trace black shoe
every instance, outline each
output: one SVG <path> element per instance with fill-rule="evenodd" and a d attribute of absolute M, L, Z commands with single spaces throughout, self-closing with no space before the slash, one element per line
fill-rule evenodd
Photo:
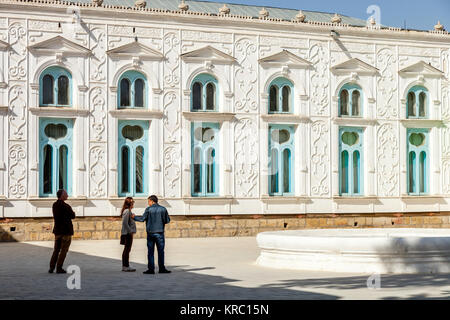
<path fill-rule="evenodd" d="M 171 273 L 171 271 L 166 269 L 163 269 L 159 270 L 159 273 Z"/>
<path fill-rule="evenodd" d="M 51 267 L 48 271 L 48 273 L 52 274 L 54 271 L 53 267 L 52 269 Z"/>
<path fill-rule="evenodd" d="M 142 272 L 145 274 L 155 274 L 154 270 L 150 270 L 149 268 L 149 270 Z"/>
<path fill-rule="evenodd" d="M 62 269 L 57 269 L 56 273 L 59 274 L 66 274 L 67 273 L 64 269 L 60 268 Z"/>

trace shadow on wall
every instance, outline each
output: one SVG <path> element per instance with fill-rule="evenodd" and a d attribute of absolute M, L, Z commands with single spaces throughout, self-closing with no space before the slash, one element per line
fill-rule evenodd
<path fill-rule="evenodd" d="M 1 260 L 0 268 L 0 299 L 56 299 L 60 300 L 91 299 L 148 300 L 259 300 L 301 300 L 305 299 L 332 300 L 341 298 L 334 295 L 311 292 L 274 284 L 270 287 L 241 287 L 238 280 L 216 275 L 211 275 L 202 273 L 216 268 L 209 266 L 194 268 L 188 265 L 166 265 L 172 271 L 170 275 L 163 274 L 147 275 L 141 273 L 147 269 L 146 265 L 130 261 L 130 266 L 136 268 L 136 272 L 131 273 L 121 272 L 121 259 L 107 258 L 70 251 L 63 266 L 67 270 L 70 265 L 76 265 L 80 268 L 81 290 L 69 290 L 66 285 L 71 274 L 47 274 L 49 261 L 53 249 L 25 243 L 1 243 L 0 248 L 0 255 L 12 255 L 15 259 Z M 106 248 L 116 257 L 120 257 L 122 247 L 117 244 L 110 244 L 117 247 Z M 167 318 L 175 318 L 170 316 L 170 309 Z"/>
<path fill-rule="evenodd" d="M 431 274 L 446 273 L 450 274 L 450 242 L 449 238 L 428 238 L 430 237 L 417 238 L 414 240 L 401 237 L 392 237 L 389 242 L 389 247 L 393 249 L 393 253 L 387 254 L 385 250 L 378 250 L 378 256 L 385 267 L 387 273 L 399 273 L 398 270 L 408 270 L 401 273 Z"/>
<path fill-rule="evenodd" d="M 0 226 L 0 242 L 17 242 L 18 240 L 14 238 L 14 236 L 10 233 L 16 231 L 15 228 L 17 227 L 12 227 Z M 1 219 L 0 221 L 1 223 Z"/>

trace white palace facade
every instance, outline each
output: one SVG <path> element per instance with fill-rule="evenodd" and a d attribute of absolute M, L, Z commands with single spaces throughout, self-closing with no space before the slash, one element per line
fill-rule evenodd
<path fill-rule="evenodd" d="M 0 0 L 0 218 L 50 217 L 57 190 L 66 188 L 78 216 L 116 216 L 126 196 L 137 198 L 137 207 L 144 209 L 148 195 L 156 194 L 172 215 L 275 215 L 280 214 L 450 212 L 450 35 L 439 23 L 428 31 L 402 30 L 335 14 L 190 1 L 81 0 L 72 2 L 41 0 Z"/>

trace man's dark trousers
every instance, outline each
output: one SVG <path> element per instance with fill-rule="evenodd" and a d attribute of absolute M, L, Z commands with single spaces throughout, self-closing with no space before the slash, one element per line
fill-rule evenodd
<path fill-rule="evenodd" d="M 148 269 L 150 270 L 154 270 L 155 268 L 154 257 L 154 249 L 155 245 L 156 245 L 158 253 L 158 266 L 160 271 L 165 269 L 164 258 L 164 253 L 165 241 L 164 232 L 159 232 L 161 233 L 147 233 L 148 260 Z"/>
<path fill-rule="evenodd" d="M 51 258 L 50 265 L 50 269 L 53 270 L 56 265 L 57 269 L 61 269 L 63 265 L 65 259 L 71 243 L 72 236 L 70 235 L 55 235 L 55 241 L 53 254 Z"/>

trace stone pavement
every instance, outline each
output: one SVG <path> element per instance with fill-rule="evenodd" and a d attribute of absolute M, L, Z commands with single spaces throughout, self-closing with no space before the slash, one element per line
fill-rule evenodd
<path fill-rule="evenodd" d="M 0 243 L 0 299 L 169 299 L 209 299 L 256 299 L 280 300 L 319 299 L 450 299 L 450 275 L 381 275 L 381 289 L 368 289 L 366 285 L 369 275 L 357 274 L 341 274 L 318 272 L 270 269 L 254 265 L 259 253 L 254 236 L 243 238 L 182 238 L 166 240 L 166 265 L 173 273 L 149 275 L 142 274 L 146 269 L 146 240 L 135 240 L 130 258 L 132 266 L 138 269 L 135 273 L 121 272 L 121 255 L 122 249 L 117 240 L 99 240 L 73 241 L 65 265 L 78 265 L 81 269 L 81 290 L 69 290 L 65 284 L 70 275 L 48 274 L 48 263 L 52 250 L 53 242 Z"/>

